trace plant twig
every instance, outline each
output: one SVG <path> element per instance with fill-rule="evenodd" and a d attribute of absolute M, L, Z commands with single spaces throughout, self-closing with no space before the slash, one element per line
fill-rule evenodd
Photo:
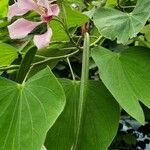
<path fill-rule="evenodd" d="M 117 0 L 118 7 L 121 9 L 134 8 L 136 7 L 134 6 L 123 6 L 120 4 L 120 0 Z"/>
<path fill-rule="evenodd" d="M 75 76 L 73 70 L 73 69 L 70 62 L 69 57 L 67 57 L 67 60 L 70 70 L 73 80 L 75 80 Z"/>
<path fill-rule="evenodd" d="M 19 65 L 12 65 L 8 66 L 4 66 L 0 67 L 0 72 L 11 70 L 18 69 L 19 67 Z"/>
<path fill-rule="evenodd" d="M 47 58 L 43 60 L 32 64 L 31 66 L 35 66 L 47 63 L 49 61 L 57 59 L 64 59 L 68 57 L 72 56 L 78 53 L 80 51 L 78 50 L 75 51 L 66 55 L 59 56 L 53 57 L 47 57 Z"/>
<path fill-rule="evenodd" d="M 66 55 L 59 56 L 53 57 L 46 57 L 39 55 L 39 57 L 44 59 L 44 60 L 31 64 L 31 66 L 39 65 L 42 64 L 46 63 L 51 60 L 60 59 L 66 59 L 64 58 L 70 57 L 78 53 L 80 51 L 78 50 L 75 51 Z M 0 71 L 6 71 L 10 70 L 19 69 L 20 65 L 12 65 L 8 66 L 2 66 L 0 67 Z"/>
<path fill-rule="evenodd" d="M 68 41 L 52 41 L 51 40 L 50 45 L 55 44 L 66 44 L 70 42 Z"/>
<path fill-rule="evenodd" d="M 99 43 L 100 41 L 104 39 L 104 37 L 103 36 L 99 36 L 94 42 L 90 44 L 90 47 L 92 47 Z"/>

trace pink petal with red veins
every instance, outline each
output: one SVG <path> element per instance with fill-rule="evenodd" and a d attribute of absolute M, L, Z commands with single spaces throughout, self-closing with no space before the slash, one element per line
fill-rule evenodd
<path fill-rule="evenodd" d="M 35 35 L 34 38 L 34 42 L 38 49 L 41 49 L 46 47 L 49 46 L 50 40 L 51 40 L 52 32 L 51 28 L 48 27 L 47 30 L 47 32 L 43 34 L 39 35 Z"/>
<path fill-rule="evenodd" d="M 21 9 L 19 8 L 17 3 L 12 4 L 14 5 L 9 6 L 8 13 L 8 18 L 9 22 L 14 16 L 21 16 L 25 14 L 30 10 L 26 9 L 21 8 L 23 9 Z"/>
<path fill-rule="evenodd" d="M 35 22 L 29 21 L 25 19 L 21 18 L 22 19 L 19 19 L 10 25 L 8 27 L 9 34 L 11 39 L 20 39 L 25 37 L 35 28 L 40 24 L 43 22 Z"/>
<path fill-rule="evenodd" d="M 58 16 L 60 11 L 59 6 L 56 4 L 52 4 L 51 6 L 50 4 L 50 8 L 52 12 L 52 16 Z"/>

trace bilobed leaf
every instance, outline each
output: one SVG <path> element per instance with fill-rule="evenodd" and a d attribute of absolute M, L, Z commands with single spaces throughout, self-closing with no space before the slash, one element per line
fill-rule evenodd
<path fill-rule="evenodd" d="M 118 39 L 117 40 L 117 42 L 120 43 L 127 44 L 128 40 L 136 36 L 140 31 L 143 27 L 150 16 L 150 0 L 138 0 L 135 9 L 130 13 L 121 12 L 121 11 L 114 9 L 110 7 L 101 8 L 96 11 L 93 17 L 93 22 L 94 20 L 95 25 L 99 30 L 99 31 L 103 36 L 112 40 Z"/>
<path fill-rule="evenodd" d="M 92 56 L 97 65 L 99 69 L 100 78 L 101 78 L 103 82 L 122 107 L 125 111 L 129 113 L 130 115 L 143 124 L 144 124 L 144 116 L 143 111 L 139 103 L 139 101 L 140 101 L 150 108 L 150 56 L 150 52 L 148 48 L 140 47 L 134 47 L 124 50 L 123 51 L 118 53 L 116 52 L 112 52 L 107 49 L 100 47 L 96 47 L 92 52 Z"/>
<path fill-rule="evenodd" d="M 17 150 L 41 150 L 44 141 L 46 136 L 46 134 L 49 129 L 54 123 L 62 111 L 64 107 L 65 102 L 65 98 L 64 93 L 61 86 L 48 67 L 31 78 L 24 84 L 18 84 L 12 81 L 8 80 L 4 78 L 0 78 L 0 136 L 0 150 L 8 150 L 12 149 Z"/>
<path fill-rule="evenodd" d="M 85 106 L 84 121 L 84 123 L 82 129 L 82 137 L 80 143 L 79 149 L 82 150 L 106 150 L 111 143 L 116 134 L 118 126 L 119 118 L 119 113 L 120 113 L 118 105 L 105 87 L 101 82 L 97 81 L 90 81 L 87 93 L 87 98 Z M 58 119 L 54 125 L 49 131 L 47 136 L 45 145 L 47 149 L 48 150 L 54 149 L 61 150 L 70 150 L 75 141 L 76 118 L 78 102 L 79 100 L 80 82 L 67 80 L 61 80 L 62 85 L 65 91 L 67 99 L 66 106 L 63 112 Z"/>
<path fill-rule="evenodd" d="M 18 55 L 17 54 L 17 49 L 10 45 L 4 43 L 0 43 L 0 66 L 9 65 L 16 59 Z"/>

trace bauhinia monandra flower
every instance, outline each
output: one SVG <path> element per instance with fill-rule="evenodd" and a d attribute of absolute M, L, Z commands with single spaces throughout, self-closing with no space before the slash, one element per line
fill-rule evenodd
<path fill-rule="evenodd" d="M 59 8 L 57 4 L 53 4 L 51 3 L 55 1 L 41 0 L 16 0 L 14 4 L 10 6 L 9 7 L 8 14 L 8 18 L 9 22 L 14 16 L 21 16 L 25 14 L 30 11 L 34 11 L 40 15 L 41 21 L 37 22 L 30 21 L 23 18 L 20 18 L 10 25 L 8 27 L 9 34 L 11 39 L 20 39 L 25 37 L 30 33 L 38 26 L 43 23 L 46 23 L 47 25 L 47 30 L 44 34 L 36 35 L 34 36 L 33 40 L 38 49 L 40 49 L 48 46 L 49 45 L 52 34 L 52 30 L 49 26 L 48 24 L 54 16 L 58 16 L 59 12 Z"/>

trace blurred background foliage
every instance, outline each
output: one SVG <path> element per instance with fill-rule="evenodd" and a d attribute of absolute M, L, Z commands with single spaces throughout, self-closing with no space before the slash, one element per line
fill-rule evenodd
<path fill-rule="evenodd" d="M 16 75 L 17 67 L 20 63 L 26 52 L 29 48 L 34 47 L 32 40 L 34 34 L 41 33 L 45 31 L 45 25 L 43 24 L 31 33 L 27 38 L 19 40 L 11 40 L 7 29 L 7 25 L 10 24 L 7 20 L 7 11 L 8 5 L 11 5 L 15 0 L 0 0 L 0 58 L 2 58 L 0 61 L 0 75 L 9 78 L 14 79 Z M 150 144 L 150 110 L 143 106 L 147 122 L 145 126 L 142 126 L 130 117 L 122 110 L 122 115 L 117 135 L 114 141 L 110 147 L 110 150 L 139 150 L 150 149 L 149 142 Z M 90 10 L 96 5 L 103 1 L 83 0 L 64 0 L 65 5 L 65 9 L 67 16 L 67 26 L 70 34 L 75 42 L 82 46 L 83 42 L 83 35 L 85 31 L 88 31 L 90 34 L 91 43 L 99 38 L 100 34 L 97 30 L 93 24 L 83 12 Z M 51 43 L 48 47 L 37 52 L 34 62 L 45 59 L 47 57 L 55 57 L 65 55 L 78 49 L 73 45 L 68 36 L 60 24 L 55 18 L 49 24 L 53 30 L 53 34 Z M 128 45 L 117 44 L 116 40 L 112 41 L 104 38 L 98 42 L 103 46 L 112 50 L 118 50 L 126 48 L 131 46 L 136 45 L 144 46 L 150 48 L 150 25 L 148 21 L 135 40 L 130 40 Z M 50 60 L 48 64 L 52 69 L 55 75 L 59 78 L 65 78 L 72 79 L 72 78 L 67 60 L 64 58 L 63 60 L 58 59 Z M 128 12 L 132 11 L 134 7 L 127 7 L 130 6 L 135 6 L 137 0 L 107 0 L 106 5 L 108 5 L 124 12 Z M 82 65 L 81 56 L 83 55 L 79 52 L 70 58 L 70 62 L 76 78 L 78 80 L 80 80 L 81 72 L 81 63 Z M 95 80 L 99 80 L 98 70 L 95 64 L 91 58 L 90 63 L 90 79 Z M 33 20 L 38 20 L 38 16 L 33 13 L 28 13 L 23 17 Z M 37 67 L 32 71 L 31 76 L 46 66 L 47 64 L 42 64 Z M 1 67 L 4 66 L 8 66 L 10 65 L 14 66 L 14 68 L 9 70 L 2 70 Z M 60 13 L 60 19 L 63 14 Z M 16 19 L 19 17 L 15 17 L 12 21 Z"/>

